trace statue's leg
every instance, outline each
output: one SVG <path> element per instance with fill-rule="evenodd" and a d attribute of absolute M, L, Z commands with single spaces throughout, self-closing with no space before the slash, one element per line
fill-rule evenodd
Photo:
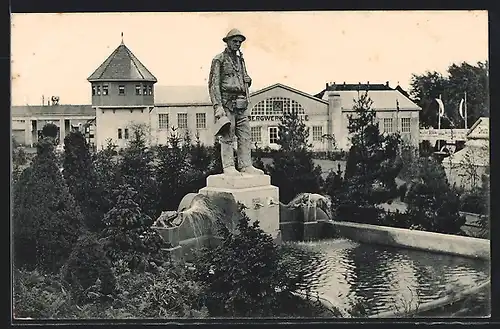
<path fill-rule="evenodd" d="M 251 130 L 248 117 L 246 114 L 235 114 L 235 132 L 237 139 L 237 149 L 238 165 L 238 169 L 242 169 L 252 165 L 251 156 Z"/>
<path fill-rule="evenodd" d="M 248 115 L 245 113 L 236 115 L 236 123 L 235 132 L 238 142 L 237 150 L 238 160 L 238 166 L 240 171 L 249 174 L 258 175 L 263 174 L 263 171 L 254 167 L 253 166 L 251 156 L 251 130 Z"/>
<path fill-rule="evenodd" d="M 235 128 L 236 120 L 234 112 L 229 110 L 230 109 L 225 108 L 227 117 L 231 123 L 229 129 L 226 133 L 222 134 L 220 139 L 221 147 L 221 157 L 223 170 L 224 174 L 237 175 L 241 174 L 235 169 L 234 154 L 234 146 Z"/>

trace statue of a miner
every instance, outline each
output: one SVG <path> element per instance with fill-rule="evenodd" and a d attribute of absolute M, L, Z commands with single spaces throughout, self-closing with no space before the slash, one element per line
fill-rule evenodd
<path fill-rule="evenodd" d="M 208 85 L 211 101 L 213 105 L 215 118 L 215 135 L 220 136 L 222 165 L 224 174 L 236 176 L 244 174 L 257 175 L 262 175 L 263 171 L 253 166 L 251 156 L 251 132 L 248 115 L 249 94 L 248 89 L 253 81 L 248 75 L 243 57 L 240 50 L 241 45 L 246 39 L 239 30 L 233 29 L 222 39 L 227 45 L 226 49 L 215 57 L 212 61 Z M 237 138 L 237 145 L 238 171 L 235 166 L 233 146 L 235 134 Z"/>

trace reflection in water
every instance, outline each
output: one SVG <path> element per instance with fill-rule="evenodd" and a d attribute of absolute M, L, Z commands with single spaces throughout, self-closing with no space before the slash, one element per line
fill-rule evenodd
<path fill-rule="evenodd" d="M 489 277 L 489 263 L 465 258 L 412 250 L 400 249 L 375 245 L 361 244 L 345 239 L 335 239 L 322 241 L 302 243 L 290 243 L 296 246 L 315 251 L 320 255 L 312 262 L 308 262 L 315 270 L 316 277 L 313 281 L 314 290 L 325 297 L 341 310 L 354 316 L 362 317 L 388 311 L 405 311 L 416 307 L 420 304 L 435 300 L 453 292 L 458 292 L 483 282 Z"/>

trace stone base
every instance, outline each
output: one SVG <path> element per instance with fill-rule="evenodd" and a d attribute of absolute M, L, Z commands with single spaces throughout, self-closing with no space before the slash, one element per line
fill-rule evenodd
<path fill-rule="evenodd" d="M 243 203 L 247 208 L 245 212 L 252 222 L 258 220 L 261 228 L 267 233 L 273 236 L 276 242 L 280 240 L 279 227 L 279 191 L 278 187 L 270 185 L 270 175 L 251 175 L 245 174 L 241 176 L 232 176 L 220 174 L 207 177 L 207 186 L 199 190 L 200 194 L 208 195 L 222 192 L 231 193 L 237 202 Z"/>

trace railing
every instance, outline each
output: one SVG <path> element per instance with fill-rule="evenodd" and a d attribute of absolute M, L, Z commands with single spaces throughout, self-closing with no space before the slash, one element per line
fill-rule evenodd
<path fill-rule="evenodd" d="M 435 129 L 432 128 L 428 129 L 420 129 L 420 140 L 425 140 L 427 139 L 432 140 L 436 139 L 451 140 L 466 140 L 466 135 L 469 129 Z"/>

